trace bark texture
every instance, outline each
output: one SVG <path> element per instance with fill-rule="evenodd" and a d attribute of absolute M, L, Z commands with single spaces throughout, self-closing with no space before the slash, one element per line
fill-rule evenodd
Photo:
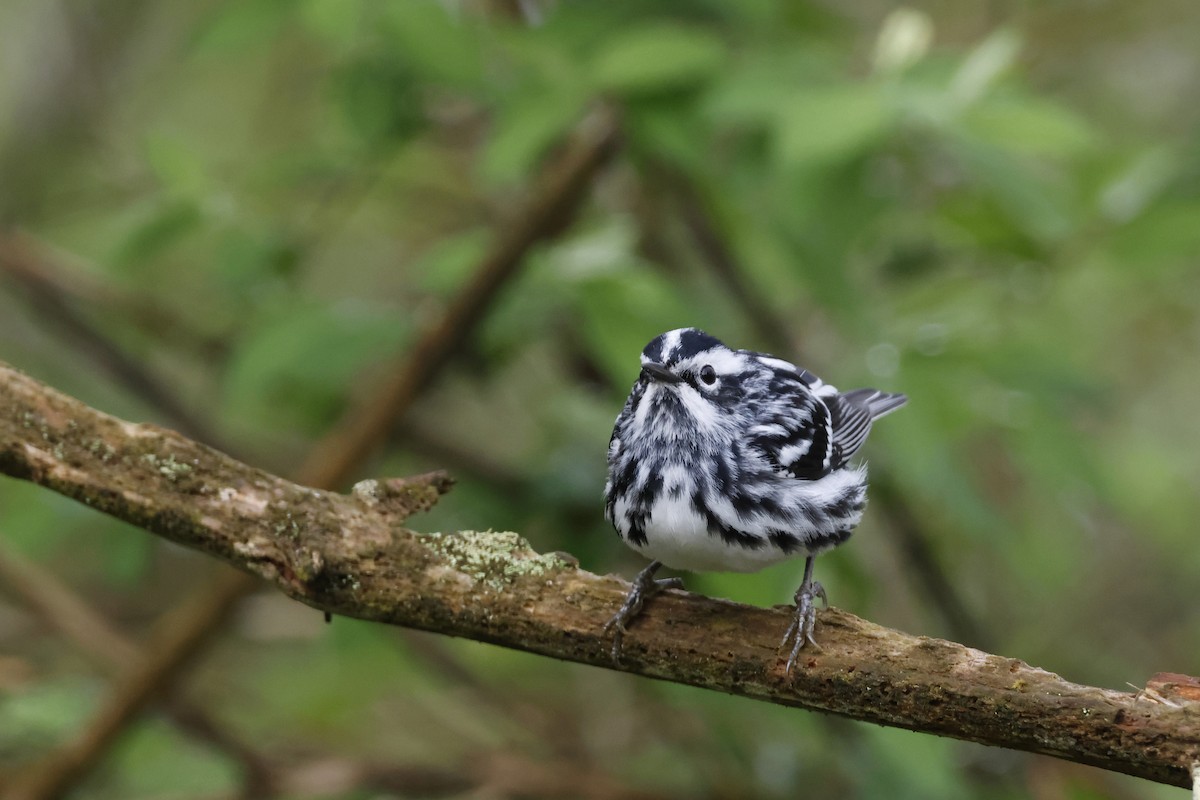
<path fill-rule="evenodd" d="M 1026 663 L 949 642 L 890 630 L 833 608 L 819 613 L 820 650 L 807 653 L 789 680 L 777 648 L 792 609 L 761 609 L 671 590 L 655 598 L 626 635 L 622 662 L 614 665 L 602 626 L 620 604 L 629 585 L 620 579 L 587 573 L 566 553 L 538 554 L 515 532 L 415 533 L 402 525 L 409 515 L 430 507 L 451 483 L 441 472 L 402 480 L 363 481 L 346 495 L 299 486 L 157 426 L 124 422 L 88 407 L 0 363 L 0 473 L 31 481 L 183 545 L 217 556 L 272 583 L 293 599 L 339 615 L 418 628 L 782 704 L 993 745 L 1037 752 L 1179 786 L 1191 786 L 1193 766 L 1200 758 L 1200 704 L 1182 691 L 1168 698 L 1161 691 L 1121 692 L 1075 684 Z"/>

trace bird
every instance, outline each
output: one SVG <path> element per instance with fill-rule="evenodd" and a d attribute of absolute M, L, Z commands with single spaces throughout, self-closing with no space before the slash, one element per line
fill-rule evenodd
<path fill-rule="evenodd" d="M 802 648 L 815 643 L 816 598 L 828 606 L 826 591 L 812 576 L 815 557 L 845 542 L 863 517 L 866 500 L 866 468 L 849 461 L 861 448 L 875 420 L 905 405 L 907 396 L 868 388 L 841 392 L 802 367 L 769 354 L 732 348 L 698 328 L 680 328 L 655 336 L 640 353 L 641 370 L 614 425 L 607 453 L 608 472 L 604 490 L 605 516 L 625 543 L 652 561 L 636 577 L 620 609 L 603 627 L 613 638 L 611 657 L 619 663 L 624 633 L 649 599 L 666 588 L 683 588 L 681 578 L 654 578 L 661 566 L 683 571 L 753 572 L 791 558 L 805 557 L 804 576 L 793 598 L 797 607 L 779 648 L 788 654 L 784 672 L 789 676 Z"/>

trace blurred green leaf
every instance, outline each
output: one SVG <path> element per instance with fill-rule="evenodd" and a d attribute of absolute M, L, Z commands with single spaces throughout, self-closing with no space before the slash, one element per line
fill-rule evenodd
<path fill-rule="evenodd" d="M 434 0 L 407 0 L 397 3 L 387 3 L 381 6 L 381 32 L 385 34 L 390 50 L 413 66 L 417 73 L 430 80 L 465 89 L 479 87 L 486 77 L 485 62 L 488 41 L 484 30 L 477 28 L 469 16 L 455 13 L 454 9 Z"/>
<path fill-rule="evenodd" d="M 774 123 L 781 108 L 795 96 L 799 84 L 819 83 L 837 79 L 837 69 L 822 52 L 801 46 L 781 53 L 775 50 L 746 53 L 720 73 L 704 100 L 704 110 L 711 120 L 727 124 L 765 126 Z"/>
<path fill-rule="evenodd" d="M 654 24 L 623 32 L 609 40 L 596 55 L 592 68 L 595 84 L 599 89 L 631 94 L 643 94 L 677 90 L 698 85 L 712 78 L 722 67 L 726 58 L 726 49 L 719 37 L 705 30 L 678 25 Z"/>
<path fill-rule="evenodd" d="M 545 151 L 583 116 L 586 99 L 552 87 L 540 87 L 539 91 L 516 98 L 505 105 L 496 120 L 494 132 L 484 152 L 483 174 L 488 181 L 499 184 L 511 183 L 530 174 Z"/>
<path fill-rule="evenodd" d="M 285 234 L 273 231 L 266 231 L 233 229 L 226 232 L 217 251 L 218 257 L 214 271 L 225 281 L 226 286 L 248 305 L 256 304 L 269 294 L 275 279 L 285 280 L 293 276 L 297 269 L 301 255 L 297 244 Z"/>
<path fill-rule="evenodd" d="M 69 499 L 50 493 L 31 483 L 0 480 L 0 535 L 3 545 L 36 560 L 50 558 L 59 547 L 68 546 L 79 526 L 88 524 L 92 512 Z"/>
<path fill-rule="evenodd" d="M 870 740 L 875 759 L 856 775 L 863 797 L 887 796 L 899 800 L 907 798 L 914 800 L 956 799 L 963 797 L 963 787 L 952 777 L 954 773 L 953 764 L 958 758 L 955 751 L 963 745 L 948 740 L 930 736 L 923 736 L 907 731 L 877 727 L 868 727 L 866 735 Z"/>
<path fill-rule="evenodd" d="M 308 29 L 328 41 L 343 47 L 350 46 L 359 41 L 362 33 L 364 14 L 362 4 L 358 2 L 328 2 L 328 0 L 301 0 L 299 7 L 299 16 Z"/>
<path fill-rule="evenodd" d="M 704 109 L 707 117 L 714 122 L 726 125 L 740 125 L 765 128 L 778 116 L 779 108 L 788 102 L 795 95 L 795 88 L 779 81 L 762 80 L 761 76 L 737 74 L 721 81 L 708 97 Z"/>
<path fill-rule="evenodd" d="M 418 286 L 424 291 L 448 297 L 461 288 L 473 278 L 494 237 L 491 231 L 479 228 L 446 238 L 432 247 L 418 258 L 412 267 L 412 274 L 416 277 Z"/>
<path fill-rule="evenodd" d="M 94 708 L 99 687 L 91 681 L 73 679 L 59 681 L 47 680 L 18 691 L 0 692 L 0 730 L 5 734 L 0 740 L 0 758 L 18 756 L 32 757 L 36 753 L 44 753 L 84 724 Z"/>
<path fill-rule="evenodd" d="M 257 47 L 262 40 L 277 34 L 290 18 L 296 8 L 294 0 L 239 0 L 239 2 L 220 5 L 196 36 L 192 44 L 193 50 L 201 54 L 216 54 L 233 50 L 242 50 Z"/>
<path fill-rule="evenodd" d="M 121 525 L 103 526 L 109 530 L 97 531 L 97 535 L 104 535 L 102 546 L 86 548 L 94 551 L 92 556 L 97 564 L 103 567 L 106 578 L 116 586 L 131 587 L 144 577 L 151 565 L 152 556 L 156 548 L 162 545 L 153 538 L 129 526 Z"/>
<path fill-rule="evenodd" d="M 698 135 L 705 126 L 690 110 L 667 104 L 656 104 L 651 107 L 637 107 L 627 110 L 626 123 L 631 149 L 655 162 L 691 171 L 702 166 L 710 155 L 703 146 L 703 137 Z"/>
<path fill-rule="evenodd" d="M 156 205 L 139 221 L 119 244 L 112 256 L 113 264 L 126 268 L 141 265 L 163 257 L 166 250 L 178 244 L 188 235 L 200 229 L 204 217 L 196 203 L 190 200 L 165 200 Z"/>
<path fill-rule="evenodd" d="M 1035 155 L 1058 157 L 1076 156 L 1094 149 L 1098 143 L 1098 134 L 1085 119 L 1056 103 L 1028 97 L 985 101 L 972 108 L 965 117 L 965 125 L 976 138 L 1006 148 Z"/>
<path fill-rule="evenodd" d="M 859 155 L 886 135 L 891 112 L 877 88 L 867 83 L 798 87 L 793 95 L 779 107 L 774 131 L 775 155 L 778 164 L 783 167 L 822 165 Z"/>
<path fill-rule="evenodd" d="M 1119 222 L 1126 222 L 1138 215 L 1167 189 L 1186 167 L 1179 154 L 1167 147 L 1154 147 L 1135 154 L 1132 158 L 1123 158 L 1113 166 L 1118 168 L 1103 187 L 1099 197 L 1100 209 L 1107 217 Z"/>
<path fill-rule="evenodd" d="M 954 142 L 955 153 L 972 178 L 986 191 L 997 207 L 1013 221 L 1024 234 L 1041 243 L 1045 243 L 1061 239 L 1071 230 L 1073 209 L 1070 189 L 1052 175 L 1020 160 L 1013 154 L 1002 149 L 967 139 L 960 139 Z"/>
<path fill-rule="evenodd" d="M 990 35 L 970 51 L 957 70 L 950 88 L 950 96 L 957 109 L 966 109 L 984 97 L 1015 64 L 1023 43 L 1020 35 L 1011 28 L 1001 28 Z"/>
<path fill-rule="evenodd" d="M 306 432 L 318 431 L 340 408 L 346 391 L 363 367 L 391 352 L 405 334 L 405 327 L 391 317 L 363 306 L 340 308 L 312 305 L 302 311 L 299 307 L 280 307 L 276 313 L 265 315 L 252 325 L 231 362 L 226 379 L 226 401 L 237 413 L 253 417 L 278 429 L 294 428 Z"/>
<path fill-rule="evenodd" d="M 693 325 L 697 322 L 693 312 L 686 306 L 684 298 L 671 284 L 644 269 L 631 269 L 622 272 L 586 278 L 578 285 L 581 291 L 576 301 L 581 333 L 591 353 L 616 386 L 631 385 L 639 369 L 637 355 L 653 337 L 666 330 Z"/>
<path fill-rule="evenodd" d="M 239 785 L 239 769 L 222 755 L 181 736 L 175 728 L 164 721 L 153 719 L 135 727 L 123 736 L 113 755 L 112 765 L 116 773 L 114 777 L 121 793 L 128 797 L 182 798 L 199 794 L 216 796 L 236 791 Z"/>
<path fill-rule="evenodd" d="M 1163 274 L 1193 274 L 1197 255 L 1200 251 L 1200 199 L 1162 203 L 1151 212 L 1142 214 L 1114 232 L 1112 246 L 1114 257 L 1121 262 L 1145 271 Z"/>
<path fill-rule="evenodd" d="M 148 136 L 145 143 L 146 159 L 158 180 L 167 191 L 180 198 L 202 199 L 211 189 L 204 165 L 199 155 L 185 140 L 160 134 Z"/>
<path fill-rule="evenodd" d="M 335 72 L 331 86 L 339 106 L 351 129 L 371 148 L 405 140 L 420 131 L 426 120 L 418 87 L 420 83 L 416 73 L 404 60 L 380 54 L 363 55 L 343 65 Z"/>

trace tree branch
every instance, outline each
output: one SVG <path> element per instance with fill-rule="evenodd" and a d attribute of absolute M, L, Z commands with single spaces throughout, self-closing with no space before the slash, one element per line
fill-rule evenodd
<path fill-rule="evenodd" d="M 564 554 L 537 554 L 515 533 L 418 534 L 401 526 L 407 515 L 427 508 L 449 484 L 439 474 L 406 481 L 365 481 L 348 496 L 310 489 L 246 465 L 173 432 L 111 418 L 0 363 L 0 473 L 29 480 L 177 542 L 218 557 L 263 578 L 297 601 L 341 615 L 460 636 L 572 661 L 613 668 L 602 625 L 624 596 L 626 582 L 585 572 Z M 1187 700 L 1164 702 L 1160 692 L 1129 693 L 1078 685 L 1014 659 L 989 654 L 954 643 L 889 630 L 833 608 L 819 614 L 821 650 L 810 653 L 790 680 L 784 675 L 776 646 L 791 611 L 755 608 L 670 590 L 655 600 L 625 639 L 623 671 L 878 723 L 1050 755 L 1179 786 L 1191 786 L 1193 765 L 1200 757 L 1200 706 Z"/>

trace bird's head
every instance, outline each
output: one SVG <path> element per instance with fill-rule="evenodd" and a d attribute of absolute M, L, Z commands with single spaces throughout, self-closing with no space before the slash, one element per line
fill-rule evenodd
<path fill-rule="evenodd" d="M 700 403 L 722 406 L 727 406 L 739 399 L 743 392 L 742 381 L 750 365 L 746 356 L 729 348 L 716 338 L 696 328 L 684 328 L 670 331 L 657 336 L 642 351 L 640 380 L 649 390 L 652 386 L 661 391 L 654 392 L 666 401 L 669 397 L 679 400 L 678 407 L 696 414 Z"/>

